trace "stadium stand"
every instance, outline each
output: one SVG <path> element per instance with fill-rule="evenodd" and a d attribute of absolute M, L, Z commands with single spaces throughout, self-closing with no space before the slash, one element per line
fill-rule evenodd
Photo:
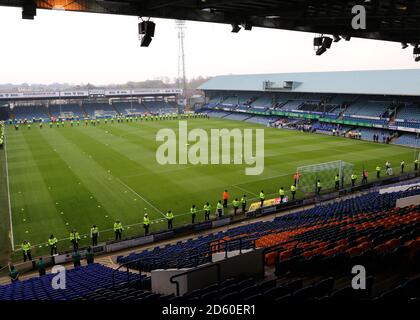
<path fill-rule="evenodd" d="M 418 137 L 416 134 L 410 133 L 405 133 L 394 139 L 394 143 L 399 145 L 403 145 L 407 146 L 414 147 L 418 148 L 420 146 L 420 142 Z"/>
<path fill-rule="evenodd" d="M 238 96 L 228 96 L 230 97 L 226 97 L 221 103 L 223 105 L 230 105 L 235 106 L 239 104 L 239 100 Z"/>
<path fill-rule="evenodd" d="M 283 242 L 289 242 L 295 245 L 301 241 L 301 235 L 308 231 L 326 228 L 329 223 L 334 230 L 335 237 L 331 237 L 332 244 L 337 245 L 333 240 L 346 230 L 354 230 L 350 233 L 357 234 L 356 225 L 362 221 L 375 221 L 389 218 L 398 198 L 420 194 L 420 189 L 389 193 L 380 195 L 376 191 L 352 198 L 329 204 L 317 206 L 313 208 L 277 218 L 267 222 L 259 222 L 227 230 L 216 234 L 212 234 L 172 245 L 168 245 L 162 248 L 158 247 L 151 250 L 131 254 L 125 257 L 119 257 L 117 261 L 121 263 L 133 262 L 132 267 L 143 271 L 149 271 L 156 268 L 160 269 L 190 267 L 210 260 L 210 256 L 206 254 L 213 243 L 225 239 L 234 239 L 242 236 L 244 244 L 248 239 L 247 248 L 252 246 L 252 240 L 256 240 L 255 245 L 260 248 Z M 420 221 L 420 216 L 417 208 L 415 213 L 408 215 L 408 221 L 413 225 Z M 403 219 L 395 219 L 397 224 L 405 224 Z M 348 225 L 350 221 L 354 222 L 354 227 Z M 394 218 L 399 218 L 401 215 L 394 215 Z M 388 215 L 382 212 L 389 210 Z"/>
<path fill-rule="evenodd" d="M 50 105 L 49 109 L 52 117 L 60 118 L 63 117 L 69 118 L 74 117 L 78 117 L 80 118 L 85 117 L 85 114 L 81 108 L 81 106 L 77 104 L 64 104 L 62 105 Z"/>
<path fill-rule="evenodd" d="M 9 107 L 0 107 L 0 120 L 6 120 L 10 119 L 10 111 Z"/>
<path fill-rule="evenodd" d="M 234 113 L 230 113 L 232 114 L 228 114 L 225 118 L 226 119 L 232 120 L 243 121 L 253 116 L 249 114 Z"/>
<path fill-rule="evenodd" d="M 83 107 L 86 113 L 89 117 L 99 117 L 110 116 L 114 116 L 118 113 L 117 112 L 112 105 L 104 103 L 85 103 L 84 102 Z"/>
<path fill-rule="evenodd" d="M 278 118 L 274 117 L 255 116 L 254 116 L 245 120 L 247 122 L 254 123 L 258 124 L 267 125 L 270 123 L 274 122 L 278 120 Z"/>
<path fill-rule="evenodd" d="M 348 115 L 342 117 L 343 120 L 354 121 L 361 123 L 371 124 L 384 125 L 387 123 L 387 120 L 383 119 L 371 119 L 361 118 L 357 116 L 348 116 Z"/>
<path fill-rule="evenodd" d="M 373 136 L 375 135 L 379 135 L 379 141 L 383 142 L 382 141 L 382 137 L 385 135 L 388 136 L 388 132 L 385 133 L 383 130 L 368 128 L 361 127 L 356 130 L 361 133 L 362 137 L 361 135 L 362 140 L 373 141 Z"/>
<path fill-rule="evenodd" d="M 223 118 L 229 115 L 231 113 L 220 111 L 212 111 L 208 112 L 208 114 L 210 117 L 220 118 Z"/>
<path fill-rule="evenodd" d="M 99 264 L 94 264 L 72 269 L 66 271 L 66 289 L 62 290 L 56 290 L 52 288 L 51 283 L 54 274 L 47 275 L 13 283 L 8 285 L 0 286 L 0 300 L 72 300 L 100 289 L 112 288 L 113 284 L 113 274 L 114 270 Z M 127 282 L 127 274 L 124 272 L 115 272 L 115 283 L 120 285 Z M 129 276 L 134 279 L 140 280 L 140 275 L 133 273 Z"/>
<path fill-rule="evenodd" d="M 131 262 L 130 268 L 145 270 L 194 267 L 211 261 L 211 254 L 219 250 L 224 251 L 223 245 L 228 246 L 227 250 L 238 250 L 238 242 L 233 240 L 241 240 L 241 248 L 267 248 L 265 256 L 265 265 L 274 267 L 275 278 L 267 276 L 263 279 L 247 278 L 231 279 L 189 292 L 180 297 L 156 295 L 150 292 L 131 293 L 130 300 L 143 299 L 158 299 L 174 301 L 196 301 L 200 299 L 215 301 L 257 301 L 261 299 L 274 302 L 292 302 L 290 301 L 361 299 L 387 300 L 392 297 L 398 300 L 405 300 L 419 297 L 419 276 L 396 277 L 390 285 L 387 272 L 396 268 L 417 269 L 420 264 L 420 232 L 420 206 L 410 206 L 403 208 L 395 208 L 396 199 L 420 194 L 420 189 L 416 188 L 404 191 L 387 193 L 380 196 L 376 191 L 352 198 L 279 217 L 271 221 L 253 223 L 178 243 L 118 258 L 119 263 Z M 375 275 L 368 278 L 368 290 L 356 291 L 347 286 L 340 285 L 347 276 L 349 268 L 359 264 L 366 266 Z"/>
<path fill-rule="evenodd" d="M 46 107 L 43 105 L 33 105 L 29 106 L 17 106 L 12 109 L 12 116 L 17 120 L 21 120 L 28 119 L 26 120 L 39 119 L 48 119 L 49 117 L 48 111 Z"/>
<path fill-rule="evenodd" d="M 304 101 L 300 100 L 289 100 L 282 106 L 278 109 L 284 110 L 288 110 L 289 111 L 294 110 L 298 110 L 300 106 L 302 106 L 304 103 Z"/>
<path fill-rule="evenodd" d="M 249 106 L 245 105 L 241 105 L 237 107 L 236 110 L 237 111 L 242 112 L 246 112 L 249 108 Z"/>
<path fill-rule="evenodd" d="M 410 128 L 419 129 L 420 127 L 420 122 L 408 121 L 395 121 L 395 125 L 399 127 L 403 127 Z"/>
<path fill-rule="evenodd" d="M 368 116 L 375 117 L 382 117 L 385 112 L 390 106 L 392 102 L 382 101 L 372 101 L 370 97 L 360 97 L 357 101 L 349 106 L 345 112 L 346 115 Z"/>
<path fill-rule="evenodd" d="M 418 104 L 407 104 L 401 108 L 397 113 L 396 118 L 399 119 L 411 121 L 409 120 L 415 120 L 420 121 L 420 109 Z"/>
<path fill-rule="evenodd" d="M 270 108 L 272 105 L 272 99 L 270 96 L 266 95 L 260 95 L 256 100 L 249 104 L 253 107 Z"/>
<path fill-rule="evenodd" d="M 115 102 L 114 101 L 113 106 L 118 113 L 122 115 L 139 114 L 143 114 L 147 113 L 147 110 L 143 104 L 136 102 Z"/>
<path fill-rule="evenodd" d="M 174 110 L 174 106 L 164 101 L 144 101 L 142 102 L 148 112 L 153 113 L 171 113 L 176 112 L 179 110 Z"/>
<path fill-rule="evenodd" d="M 318 121 L 313 124 L 312 128 L 318 132 L 321 132 L 330 133 L 334 130 L 338 130 L 337 129 L 341 131 L 341 126 L 336 124 L 326 123 L 320 122 Z"/>

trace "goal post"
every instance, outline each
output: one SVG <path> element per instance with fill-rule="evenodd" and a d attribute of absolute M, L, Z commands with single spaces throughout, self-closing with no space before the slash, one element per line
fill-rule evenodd
<path fill-rule="evenodd" d="M 329 189 L 333 189 L 335 186 L 335 177 L 337 174 L 339 175 L 340 187 L 347 185 L 351 183 L 351 176 L 353 172 L 353 164 L 341 160 L 329 162 L 316 164 L 298 167 L 297 169 L 298 177 L 297 186 L 300 191 L 304 193 L 316 193 L 317 181 L 320 180 L 323 190 Z"/>

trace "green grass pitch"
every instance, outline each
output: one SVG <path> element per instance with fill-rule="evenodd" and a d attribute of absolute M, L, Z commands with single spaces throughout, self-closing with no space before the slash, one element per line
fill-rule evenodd
<path fill-rule="evenodd" d="M 388 159 L 398 173 L 400 160 L 406 160 L 408 170 L 412 170 L 415 153 L 412 149 L 391 145 L 378 144 L 335 137 L 269 128 L 248 123 L 221 119 L 194 119 L 188 121 L 189 129 L 200 128 L 207 130 L 214 128 L 261 128 L 265 129 L 265 170 L 261 176 L 246 176 L 244 170 L 247 165 L 159 165 L 154 157 L 159 144 L 155 139 L 157 131 L 162 128 L 173 128 L 177 133 L 178 121 L 173 120 L 104 124 L 103 120 L 99 126 L 83 125 L 71 127 L 69 123 L 59 128 L 44 125 L 43 130 L 34 124 L 30 130 L 23 126 L 16 132 L 12 126 L 6 128 L 7 153 L 11 208 L 14 242 L 17 250 L 24 239 L 28 239 L 32 245 L 42 245 L 52 233 L 60 239 L 59 250 L 70 249 L 69 232 L 74 228 L 82 234 L 82 246 L 90 241 L 83 236 L 88 235 L 92 223 L 98 225 L 101 231 L 101 241 L 113 238 L 112 226 L 116 219 L 120 219 L 125 227 L 125 236 L 143 234 L 142 219 L 145 207 L 154 222 L 151 226 L 151 232 L 167 227 L 162 213 L 171 208 L 175 216 L 174 225 L 180 225 L 190 221 L 189 208 L 194 202 L 200 210 L 207 200 L 214 206 L 221 197 L 223 190 L 228 188 L 231 198 L 247 193 L 251 199 L 263 188 L 267 198 L 274 197 L 282 185 L 288 192 L 296 167 L 336 160 L 342 160 L 353 163 L 358 173 L 364 167 L 368 169 L 372 180 L 377 163 L 383 166 Z M 47 248 L 37 246 L 34 253 L 47 253 Z M 203 214 L 199 213 L 198 221 L 203 220 Z M 3 252 L 8 245 L 2 241 Z M 2 184 L 3 195 L 7 188 Z M 5 160 L 2 152 L 2 162 L 3 168 Z"/>

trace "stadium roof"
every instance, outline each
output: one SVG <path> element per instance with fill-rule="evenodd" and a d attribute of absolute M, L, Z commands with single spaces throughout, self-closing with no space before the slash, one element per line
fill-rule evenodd
<path fill-rule="evenodd" d="M 26 7 L 25 18 L 32 18 L 34 13 L 34 7 L 44 9 L 59 9 L 63 10 L 149 17 L 211 22 L 251 26 L 328 34 L 335 34 L 355 37 L 414 43 L 420 43 L 420 0 L 341 0 L 337 1 L 325 0 L 99 0 L 76 0 L 72 1 L 60 0 L 0 0 L 0 6 Z M 367 28 L 363 30 L 354 30 L 351 23 L 354 16 L 352 12 L 353 6 L 361 4 L 366 8 Z"/>
<path fill-rule="evenodd" d="M 357 71 L 321 72 L 299 73 L 262 74 L 246 75 L 231 75 L 217 76 L 200 86 L 199 89 L 206 90 L 239 91 L 297 92 L 314 93 L 332 93 L 355 94 L 401 95 L 420 96 L 420 69 L 408 69 L 404 70 L 391 70 Z M 268 81 L 269 85 L 264 86 Z"/>

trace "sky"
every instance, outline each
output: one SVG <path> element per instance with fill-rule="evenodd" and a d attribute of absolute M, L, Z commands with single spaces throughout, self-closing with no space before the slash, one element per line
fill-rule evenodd
<path fill-rule="evenodd" d="M 141 48 L 138 36 L 138 18 L 134 17 L 58 11 L 38 10 L 35 20 L 21 20 L 21 9 L 0 7 L 0 30 L 1 35 L 0 56 L 0 83 L 74 83 L 110 84 L 157 79 L 163 77 L 176 78 L 178 71 L 178 43 L 177 32 L 174 20 L 153 19 L 156 23 L 156 34 L 149 48 Z M 353 38 L 348 42 L 343 40 L 337 43 L 333 43 L 332 48 L 321 56 L 316 56 L 313 47 L 313 34 L 307 33 L 255 28 L 251 31 L 241 30 L 238 34 L 231 33 L 231 25 L 191 22 L 187 22 L 185 44 L 187 77 L 212 76 L 223 74 L 238 74 L 327 71 L 420 68 L 420 63 L 415 63 L 410 48 L 402 50 L 399 43 L 358 39 Z"/>

